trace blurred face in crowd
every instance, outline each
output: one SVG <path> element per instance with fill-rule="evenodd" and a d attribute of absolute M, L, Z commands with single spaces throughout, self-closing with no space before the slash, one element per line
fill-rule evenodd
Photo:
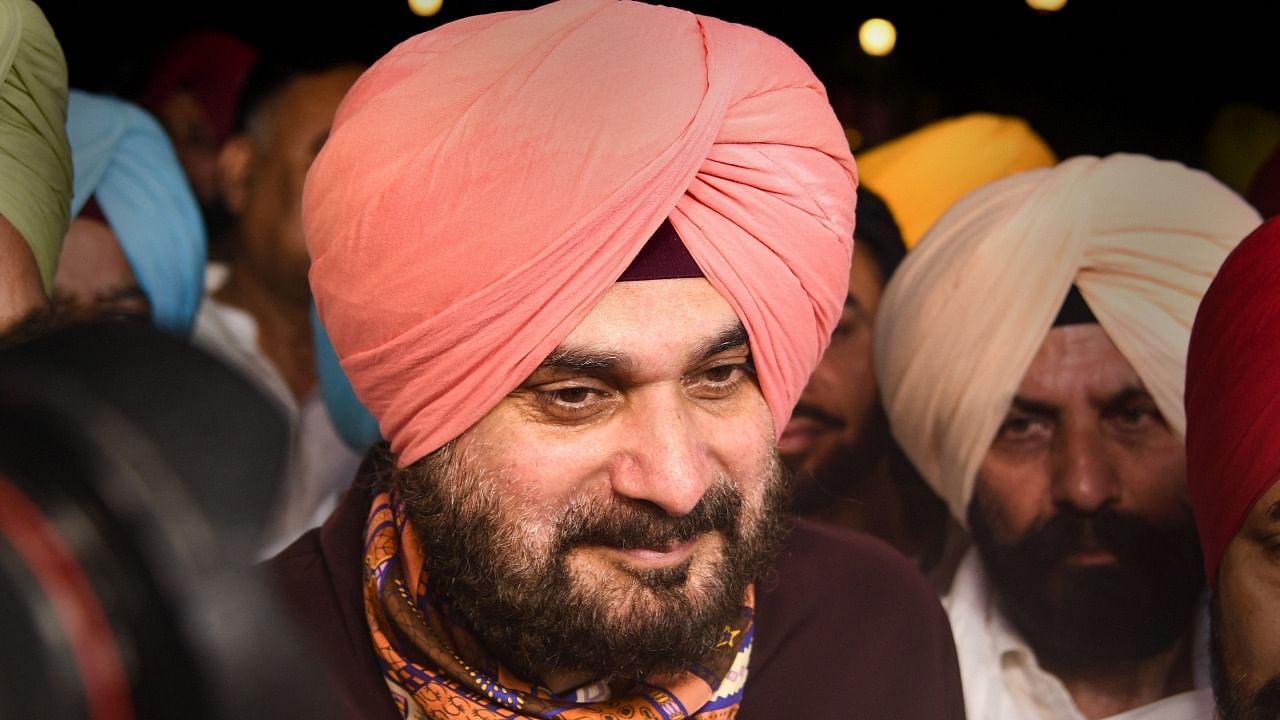
<path fill-rule="evenodd" d="M 798 510 L 805 512 L 819 509 L 856 482 L 860 473 L 866 472 L 884 450 L 888 425 L 880 409 L 872 360 L 872 341 L 875 317 L 885 282 L 882 272 L 871 251 L 855 243 L 847 298 L 829 346 L 811 377 L 778 444 L 779 451 L 793 474 L 794 498 Z"/>
<path fill-rule="evenodd" d="M 979 470 L 968 519 L 975 544 L 1008 615 L 1035 650 L 1042 665 L 1061 671 L 1145 658 L 1172 647 L 1185 634 L 1203 583 L 1198 544 L 1187 498 L 1183 441 L 1170 429 L 1135 371 L 1097 323 L 1053 328 L 1039 349 Z"/>
<path fill-rule="evenodd" d="M 220 158 L 226 204 L 240 222 L 237 252 L 247 256 L 248 264 L 283 296 L 303 304 L 309 297 L 307 278 L 309 263 L 302 226 L 301 201 L 306 173 L 325 142 L 339 104 L 364 68 L 345 64 L 322 72 L 297 76 L 288 83 L 249 120 L 248 131 L 227 141 Z"/>
<path fill-rule="evenodd" d="M 1223 720 L 1273 720 L 1280 717 L 1280 482 L 1276 482 L 1255 502 L 1225 552 L 1220 565 L 1212 605 L 1212 654 L 1215 697 Z"/>
<path fill-rule="evenodd" d="M 55 310 L 59 315 L 92 317 L 103 316 L 117 316 L 150 319 L 150 306 L 112 229 L 102 221 L 94 218 L 82 216 L 73 221 L 64 240 L 54 281 L 53 299 Z"/>
<path fill-rule="evenodd" d="M 0 333 L 14 326 L 33 313 L 38 312 L 46 307 L 46 300 L 38 266 L 25 239 L 5 217 L 0 216 Z"/>

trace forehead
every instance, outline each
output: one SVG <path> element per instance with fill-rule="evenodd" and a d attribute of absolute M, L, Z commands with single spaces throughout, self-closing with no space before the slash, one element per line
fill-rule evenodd
<path fill-rule="evenodd" d="M 1049 332 L 1036 354 L 1021 383 L 1018 392 L 1020 396 L 1046 399 L 1081 395 L 1103 397 L 1129 387 L 1142 387 L 1141 380 L 1136 371 L 1097 323 L 1055 327 Z"/>
<path fill-rule="evenodd" d="M 699 343 L 736 325 L 739 321 L 734 311 L 705 278 L 670 279 L 620 282 L 614 284 L 586 317 L 561 343 L 562 348 L 600 349 L 640 356 L 652 354 L 655 358 L 667 353 L 677 353 L 682 360 L 690 345 Z"/>
<path fill-rule="evenodd" d="M 277 122 L 280 127 L 296 130 L 307 128 L 327 129 L 342 99 L 361 74 L 362 68 L 352 65 L 344 65 L 314 73 L 300 75 L 290 80 L 280 93 L 275 102 L 277 109 Z"/>

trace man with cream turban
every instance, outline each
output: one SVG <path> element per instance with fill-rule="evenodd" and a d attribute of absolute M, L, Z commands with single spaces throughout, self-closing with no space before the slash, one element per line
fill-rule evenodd
<path fill-rule="evenodd" d="M 1280 218 L 1272 218 L 1244 239 L 1228 258 L 1212 282 L 1195 317 L 1188 354 L 1186 388 L 1187 430 L 1187 481 L 1201 539 L 1206 577 L 1211 587 L 1211 651 L 1214 693 L 1221 720 L 1254 720 L 1280 717 L 1280 614 L 1275 611 L 1280 590 L 1280 368 L 1275 361 L 1280 350 Z"/>
<path fill-rule="evenodd" d="M 0 331 L 43 307 L 50 289 L 62 239 L 68 227 L 68 205 L 71 192 L 71 162 L 66 135 L 67 71 L 62 49 L 39 7 L 28 0 L 0 0 Z"/>
<path fill-rule="evenodd" d="M 60 312 L 75 309 L 91 313 L 137 314 L 151 319 L 158 327 L 184 336 L 190 332 L 203 291 L 206 239 L 199 206 L 169 140 L 157 121 L 137 105 L 111 97 L 72 90 L 69 94 L 67 128 L 75 169 L 71 210 L 75 218 L 67 234 L 54 280 L 54 305 Z"/>
<path fill-rule="evenodd" d="M 906 562 L 878 541 L 798 524 L 787 538 L 785 486 L 773 444 L 839 316 L 849 267 L 856 175 L 844 136 L 818 80 L 790 48 L 757 30 L 671 8 L 611 0 L 563 0 L 533 10 L 469 17 L 406 40 L 370 68 L 350 91 L 307 178 L 303 206 L 316 306 L 343 368 L 390 445 L 383 458 L 374 454 L 331 518 L 271 561 L 282 588 L 331 661 L 347 713 L 356 717 L 731 718 L 817 717 L 956 718 L 962 711 L 952 642 L 939 601 Z"/>
<path fill-rule="evenodd" d="M 1242 198 L 1203 172 L 1142 156 L 1119 154 L 1103 158 L 1081 157 L 1000 180 L 969 194 L 938 220 L 893 277 L 882 302 L 875 340 L 876 370 L 893 434 L 926 480 L 970 531 L 974 547 L 962 562 L 946 601 L 960 657 L 968 715 L 975 718 L 1204 718 L 1210 713 L 1206 676 L 1198 605 L 1203 595 L 1198 552 L 1184 478 L 1182 385 L 1190 325 L 1201 296 L 1228 252 L 1260 219 Z"/>
<path fill-rule="evenodd" d="M 906 247 L 912 248 L 940 215 L 967 193 L 990 182 L 1027 170 L 1052 166 L 1057 159 L 1047 143 L 1021 118 L 984 113 L 972 113 L 933 122 L 919 129 L 860 153 L 857 159 L 861 183 L 884 199 L 899 224 Z"/>

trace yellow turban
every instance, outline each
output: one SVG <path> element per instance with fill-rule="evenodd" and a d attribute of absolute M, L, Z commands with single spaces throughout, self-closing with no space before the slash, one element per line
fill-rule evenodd
<path fill-rule="evenodd" d="M 1029 171 L 990 184 L 968 195 L 942 216 L 894 274 L 878 308 L 874 342 L 876 374 L 893 434 L 922 475 L 963 523 L 979 468 L 1031 363 L 1073 283 L 1080 291 L 1101 326 L 1141 379 L 1168 423 L 1179 436 L 1184 434 L 1183 386 L 1190 327 L 1203 293 L 1230 250 L 1261 221 L 1258 215 L 1240 196 L 1207 174 L 1173 162 L 1125 154 L 1070 159 L 1053 168 Z"/>
<path fill-rule="evenodd" d="M 28 242 L 39 268 L 46 291 L 50 290 L 62 240 L 68 228 L 72 181 L 71 158 L 65 129 L 67 97 L 67 71 L 62 50 L 44 15 L 31 0 L 0 0 L 0 211 Z"/>
<path fill-rule="evenodd" d="M 862 184 L 883 198 L 898 223 L 907 247 L 912 248 L 938 217 L 969 191 L 1017 172 L 1054 165 L 1056 158 L 1048 146 L 1021 118 L 975 113 L 936 122 L 858 155 L 857 161 Z"/>

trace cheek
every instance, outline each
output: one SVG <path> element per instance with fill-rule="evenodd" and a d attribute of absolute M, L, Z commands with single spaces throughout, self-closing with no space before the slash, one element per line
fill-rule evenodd
<path fill-rule="evenodd" d="M 1125 483 L 1125 494 L 1129 497 L 1130 511 L 1157 519 L 1178 519 L 1185 515 L 1189 506 L 1186 482 L 1186 471 L 1183 444 L 1174 441 L 1161 444 L 1144 452 L 1127 454 L 1119 470 L 1119 476 Z"/>
<path fill-rule="evenodd" d="M 1052 512 L 1052 503 L 1049 497 L 1047 474 L 1040 463 L 1021 461 L 1009 461 L 991 451 L 980 467 L 972 502 L 978 503 L 978 510 L 985 515 L 997 541 L 1011 545 L 1024 535 L 1039 520 Z"/>
<path fill-rule="evenodd" d="M 497 492 L 509 512 L 517 512 L 531 520 L 555 517 L 556 511 L 576 496 L 588 491 L 593 479 L 605 477 L 604 470 L 607 465 L 606 445 L 594 433 L 578 431 L 549 431 L 505 417 L 512 411 L 496 418 L 493 412 L 459 440 L 459 450 L 466 461 L 472 463 L 482 461 L 497 484 Z"/>
<path fill-rule="evenodd" d="M 1224 558 L 1219 577 L 1218 598 L 1221 621 L 1219 628 L 1230 671 L 1248 674 L 1250 684 L 1256 687 L 1272 677 L 1280 676 L 1280 613 L 1276 610 L 1280 601 L 1280 579 L 1274 566 L 1261 567 L 1260 558 L 1252 556 L 1238 537 L 1233 541 Z"/>

